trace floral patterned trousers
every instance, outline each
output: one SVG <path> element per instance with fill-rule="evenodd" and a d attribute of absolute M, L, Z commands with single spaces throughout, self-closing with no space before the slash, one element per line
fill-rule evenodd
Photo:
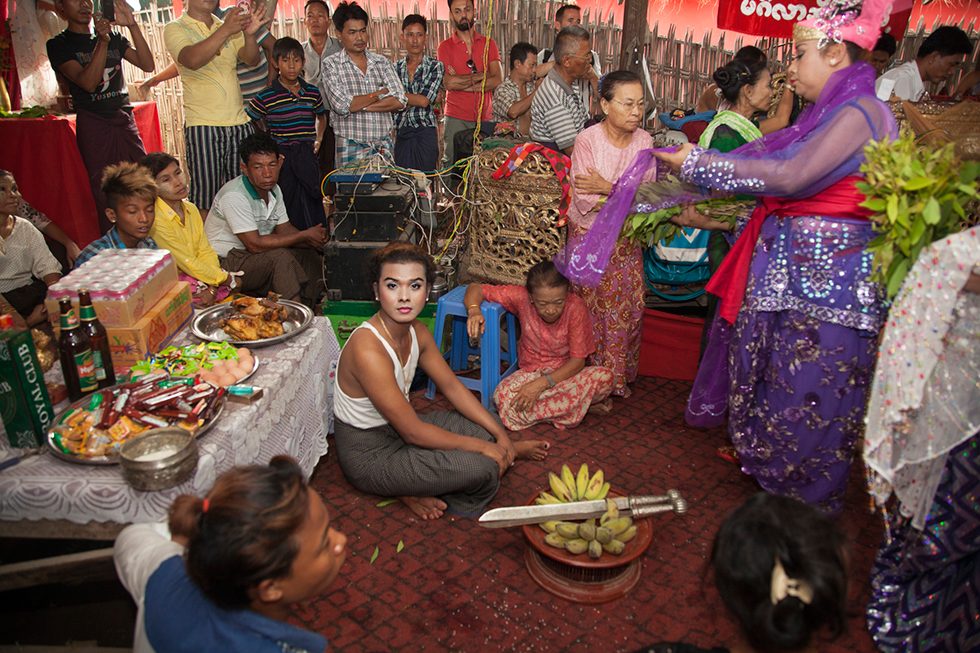
<path fill-rule="evenodd" d="M 563 380 L 541 394 L 530 411 L 519 411 L 514 406 L 514 401 L 521 388 L 527 383 L 539 378 L 543 372 L 518 370 L 500 382 L 493 397 L 502 422 L 508 430 L 521 430 L 540 422 L 550 421 L 558 428 L 573 427 L 580 423 L 592 404 L 606 399 L 612 390 L 613 374 L 608 368 L 588 366 L 571 378 Z"/>

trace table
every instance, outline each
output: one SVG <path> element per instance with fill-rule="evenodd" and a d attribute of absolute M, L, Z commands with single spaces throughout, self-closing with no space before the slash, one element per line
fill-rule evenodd
<path fill-rule="evenodd" d="M 0 536 L 88 539 L 111 539 L 128 523 L 165 521 L 168 508 L 176 496 L 186 493 L 201 495 L 211 488 L 217 476 L 233 466 L 267 462 L 273 455 L 285 453 L 295 458 L 308 477 L 327 450 L 326 434 L 332 430 L 333 382 L 340 349 L 328 318 L 317 316 L 307 330 L 281 344 L 254 350 L 261 363 L 250 383 L 266 390 L 261 400 L 249 405 L 227 402 L 224 413 L 212 429 L 198 439 L 200 458 L 194 477 L 176 488 L 155 492 L 140 492 L 127 485 L 118 466 L 91 466 L 69 463 L 47 453 L 30 457 L 0 473 Z M 196 342 L 184 331 L 175 340 L 182 344 Z"/>
<path fill-rule="evenodd" d="M 0 167 L 13 173 L 24 198 L 58 225 L 82 248 L 100 236 L 95 203 L 91 191 L 88 174 L 76 144 L 76 115 L 70 114 L 63 116 L 49 116 L 42 118 L 0 119 Z M 162 141 L 156 104 L 152 102 L 133 103 L 135 121 L 147 152 L 162 151 Z"/>

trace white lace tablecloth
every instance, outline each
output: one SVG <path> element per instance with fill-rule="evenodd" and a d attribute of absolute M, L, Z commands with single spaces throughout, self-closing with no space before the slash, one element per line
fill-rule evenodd
<path fill-rule="evenodd" d="M 266 462 L 276 454 L 287 454 L 295 458 L 309 477 L 321 457 L 327 453 L 327 433 L 332 430 L 333 381 L 340 350 L 328 318 L 317 316 L 307 330 L 281 344 L 253 350 L 261 365 L 248 383 L 265 388 L 263 398 L 250 405 L 227 402 L 224 413 L 214 427 L 198 439 L 200 458 L 194 477 L 174 489 L 154 492 L 137 492 L 124 481 L 119 466 L 93 466 L 73 464 L 46 453 L 25 458 L 19 463 L 0 472 L 0 522 L 32 522 L 40 520 L 64 520 L 80 524 L 92 522 L 129 523 L 165 521 L 167 510 L 175 497 L 182 493 L 202 494 L 211 488 L 217 476 L 232 466 Z M 0 432 L 0 461 L 11 455 L 5 435 Z M 197 342 L 185 333 L 177 337 L 179 344 Z"/>

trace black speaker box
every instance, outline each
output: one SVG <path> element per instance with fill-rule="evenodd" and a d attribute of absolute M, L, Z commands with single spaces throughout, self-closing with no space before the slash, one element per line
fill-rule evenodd
<path fill-rule="evenodd" d="M 345 194 L 340 189 L 334 199 L 336 213 L 342 214 L 349 211 L 366 212 L 392 213 L 396 212 L 409 213 L 415 203 L 414 190 L 406 185 L 399 184 L 392 187 L 381 185 L 368 194 L 363 194 L 361 192 Z"/>
<path fill-rule="evenodd" d="M 398 239 L 408 221 L 407 217 L 401 213 L 392 213 L 352 211 L 348 213 L 333 213 L 334 228 L 332 236 L 336 241 L 347 242 L 364 241 L 375 242 L 382 241 L 386 242 Z"/>
<path fill-rule="evenodd" d="M 389 240 L 397 240 L 414 243 L 418 242 L 417 229 L 414 224 L 410 224 L 394 238 L 382 241 L 329 241 L 324 248 L 324 261 L 327 283 L 327 296 L 330 301 L 353 300 L 373 300 L 372 280 L 368 278 L 368 263 L 372 253 L 388 244 Z"/>

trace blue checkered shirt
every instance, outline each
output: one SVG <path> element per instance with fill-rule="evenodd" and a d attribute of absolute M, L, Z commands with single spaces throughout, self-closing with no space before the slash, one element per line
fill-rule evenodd
<path fill-rule="evenodd" d="M 106 234 L 88 244 L 82 251 L 74 263 L 74 268 L 78 268 L 101 251 L 111 249 L 126 249 L 126 245 L 119 239 L 117 229 L 114 225 Z M 158 249 L 157 243 L 150 237 L 148 236 L 137 242 L 136 249 Z"/>
<path fill-rule="evenodd" d="M 364 95 L 385 88 L 405 106 L 406 100 L 403 87 L 391 62 L 383 56 L 372 52 L 367 52 L 367 74 L 363 73 L 351 59 L 346 51 L 342 50 L 323 61 L 323 84 L 331 110 L 331 125 L 337 136 L 364 143 L 369 143 L 389 136 L 393 123 L 393 112 L 375 112 L 361 111 L 352 114 L 349 109 L 353 96 Z"/>
<path fill-rule="evenodd" d="M 429 107 L 418 107 L 410 106 L 396 115 L 395 123 L 397 128 L 406 127 L 436 127 L 436 120 L 433 108 L 442 84 L 444 73 L 444 64 L 440 61 L 427 55 L 423 55 L 422 61 L 416 69 L 413 80 L 408 80 L 408 66 L 407 57 L 396 62 L 395 69 L 404 88 L 406 93 L 422 95 L 429 99 Z"/>

